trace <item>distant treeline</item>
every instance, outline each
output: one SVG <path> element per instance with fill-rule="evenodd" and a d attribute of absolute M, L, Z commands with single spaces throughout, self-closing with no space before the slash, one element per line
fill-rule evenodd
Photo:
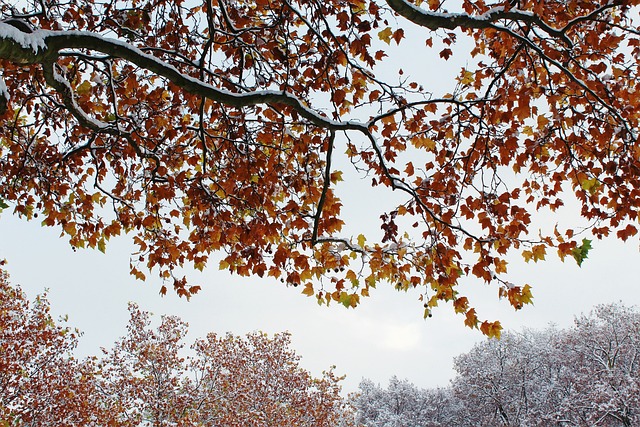
<path fill-rule="evenodd" d="M 527 330 L 517 333 L 504 333 L 500 340 L 493 339 L 477 345 L 469 352 L 456 358 L 454 364 L 457 375 L 448 388 L 419 389 L 407 380 L 392 378 L 387 388 L 383 389 L 369 380 L 363 380 L 356 395 L 351 399 L 357 410 L 359 422 L 369 427 L 504 426 L 640 426 L 640 313 L 637 307 L 627 307 L 621 304 L 598 305 L 590 314 L 576 318 L 574 326 L 566 331 L 552 326 L 543 331 Z"/>

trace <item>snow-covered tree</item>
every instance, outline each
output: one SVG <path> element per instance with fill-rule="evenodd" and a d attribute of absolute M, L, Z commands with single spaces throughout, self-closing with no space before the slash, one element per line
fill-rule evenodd
<path fill-rule="evenodd" d="M 407 381 L 391 380 L 386 390 L 365 379 L 361 384 L 359 394 L 352 398 L 361 422 L 371 427 L 442 426 L 507 426 L 511 427 L 584 426 L 630 427 L 640 424 L 640 311 L 634 307 L 626 307 L 621 304 L 598 305 L 591 313 L 576 318 L 574 327 L 563 331 L 551 326 L 543 331 L 524 330 L 518 333 L 504 333 L 501 339 L 482 342 L 455 359 L 454 365 L 457 375 L 448 388 L 432 390 L 420 390 Z"/>
<path fill-rule="evenodd" d="M 5 263 L 0 261 L 0 426 L 23 427 L 88 425 L 104 415 L 96 400 L 96 384 L 92 375 L 94 367 L 91 361 L 81 362 L 71 356 L 77 344 L 78 332 L 68 327 L 57 325 L 50 313 L 50 307 L 45 294 L 38 296 L 33 303 L 29 301 L 21 288 L 10 285 L 8 276 L 1 266 Z"/>
<path fill-rule="evenodd" d="M 562 347 L 556 350 L 561 353 L 566 365 L 571 368 L 571 381 L 565 381 L 564 395 L 559 410 L 559 420 L 566 420 L 576 425 L 623 426 L 628 427 L 640 424 L 640 312 L 635 308 L 629 308 L 621 304 L 599 305 L 588 315 L 583 315 L 576 319 L 575 326 Z"/>
<path fill-rule="evenodd" d="M 428 389 L 419 389 L 407 380 L 400 380 L 394 376 L 390 379 L 388 387 L 384 389 L 365 378 L 360 384 L 358 392 L 352 396 L 352 403 L 356 409 L 358 422 L 370 427 L 420 427 L 461 426 L 464 418 L 460 416 L 463 410 L 454 399 L 450 389 L 446 388 Z"/>
<path fill-rule="evenodd" d="M 290 336 L 285 333 L 271 337 L 259 332 L 240 337 L 228 334 L 223 339 L 211 334 L 195 343 L 190 354 L 184 352 L 187 324 L 175 316 L 163 316 L 158 327 L 153 327 L 150 314 L 133 304 L 129 307 L 131 316 L 126 334 L 101 356 L 79 361 L 71 355 L 77 343 L 77 331 L 57 325 L 50 315 L 46 295 L 39 296 L 34 303 L 29 302 L 21 290 L 10 285 L 6 274 L 0 267 L 0 427 L 125 427 L 196 426 L 239 427 L 249 426 L 274 427 L 355 427 L 354 412 L 340 393 L 340 379 L 331 369 L 317 379 L 299 365 L 299 357 L 290 347 Z"/>

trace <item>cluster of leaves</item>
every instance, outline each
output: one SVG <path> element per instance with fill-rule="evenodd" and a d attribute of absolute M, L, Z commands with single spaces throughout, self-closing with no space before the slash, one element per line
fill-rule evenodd
<path fill-rule="evenodd" d="M 456 377 L 449 388 L 420 390 L 407 381 L 391 380 L 387 389 L 382 389 L 366 379 L 360 386 L 360 393 L 352 398 L 360 422 L 371 427 L 409 426 L 413 427 L 462 426 L 632 426 L 640 423 L 640 310 L 619 304 L 597 306 L 590 315 L 577 318 L 574 327 L 568 330 L 559 330 L 552 327 L 542 331 L 526 330 L 520 333 L 505 333 L 501 340 L 490 340 L 477 345 L 469 352 L 458 357 L 455 361 Z"/>
<path fill-rule="evenodd" d="M 71 354 L 77 343 L 78 332 L 56 325 L 49 313 L 49 304 L 45 296 L 39 296 L 34 305 L 29 302 L 21 290 L 10 286 L 3 270 L 0 280 L 0 426 L 81 426 L 96 425 L 120 427 L 173 425 L 178 426 L 211 425 L 230 427 L 253 425 L 278 427 L 355 426 L 352 410 L 340 395 L 340 379 L 330 369 L 320 378 L 315 378 L 299 366 L 299 357 L 290 348 L 290 336 L 284 333 L 269 337 L 261 333 L 253 333 L 243 337 L 228 335 L 221 337 L 211 334 L 193 343 L 190 358 L 182 355 L 187 325 L 176 317 L 163 317 L 157 329 L 151 327 L 149 314 L 131 304 L 128 334 L 101 356 L 78 361 Z"/>
<path fill-rule="evenodd" d="M 19 426 L 89 425 L 103 413 L 88 396 L 94 395 L 96 391 L 95 384 L 90 378 L 92 370 L 90 364 L 80 362 L 74 359 L 71 354 L 77 343 L 78 331 L 56 325 L 49 313 L 49 305 L 45 295 L 39 296 L 34 303 L 30 303 L 20 289 L 11 287 L 8 282 L 8 277 L 4 269 L 0 269 L 0 427 Z"/>
<path fill-rule="evenodd" d="M 538 263 L 554 248 L 562 259 L 571 254 L 580 264 L 589 249 L 576 236 L 586 229 L 599 238 L 614 232 L 623 241 L 636 234 L 640 199 L 638 127 L 640 38 L 633 19 L 639 0 L 523 0 L 515 7 L 508 1 L 463 0 L 457 10 L 446 10 L 445 2 L 396 0 L 213 0 L 186 2 L 179 0 L 28 0 L 20 10 L 12 1 L 0 0 L 0 14 L 26 20 L 20 27 L 0 22 L 1 100 L 5 111 L 0 117 L 0 198 L 20 215 L 62 229 L 74 247 L 94 247 L 104 251 L 109 237 L 130 232 L 139 251 L 131 258 L 131 273 L 142 280 L 151 269 L 163 279 L 162 294 L 172 285 L 180 295 L 189 296 L 198 291 L 179 271 L 188 264 L 200 270 L 213 261 L 233 273 L 278 279 L 325 304 L 335 300 L 352 308 L 380 282 L 390 282 L 399 290 L 420 287 L 426 316 L 443 300 L 463 315 L 466 324 L 494 337 L 500 334 L 500 323 L 480 320 L 471 302 L 458 291 L 460 280 L 467 276 L 488 282 L 517 309 L 531 300 L 530 287 L 507 281 L 507 255 L 514 252 Z M 383 238 L 343 235 L 342 202 L 334 191 L 343 174 L 335 168 L 337 152 L 379 191 L 389 189 L 403 194 L 405 203 L 386 207 L 381 226 Z M 380 78 L 404 58 L 393 57 L 392 43 L 409 47 L 417 54 L 451 61 L 460 46 L 473 46 L 449 94 L 419 76 Z M 536 230 L 531 222 L 535 210 L 561 208 L 566 197 L 576 197 L 581 211 L 572 227 Z M 406 37 L 411 26 L 419 35 Z"/>

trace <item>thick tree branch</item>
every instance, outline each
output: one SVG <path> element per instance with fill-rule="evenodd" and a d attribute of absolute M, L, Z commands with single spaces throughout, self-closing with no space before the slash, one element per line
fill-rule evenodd
<path fill-rule="evenodd" d="M 569 45 L 573 45 L 565 33 L 576 22 L 580 22 L 581 18 L 577 18 L 563 29 L 554 28 L 545 22 L 537 15 L 530 12 L 516 9 L 506 10 L 502 7 L 495 7 L 483 14 L 475 16 L 464 13 L 446 13 L 432 12 L 418 7 L 404 0 L 386 0 L 386 2 L 396 13 L 415 24 L 432 30 L 464 28 L 484 29 L 493 28 L 500 30 L 502 28 L 494 26 L 496 22 L 503 20 L 525 23 L 537 26 L 552 37 L 557 38 Z M 590 14 L 583 19 L 590 19 L 608 9 L 615 7 L 619 2 L 611 2 Z"/>
<path fill-rule="evenodd" d="M 259 91 L 244 93 L 235 93 L 215 87 L 183 73 L 171 65 L 131 45 L 116 39 L 105 38 L 89 32 L 73 31 L 50 31 L 38 30 L 31 34 L 25 34 L 7 24 L 0 23 L 0 58 L 16 62 L 35 63 L 51 62 L 65 49 L 87 49 L 123 59 L 165 78 L 186 91 L 230 106 L 243 107 L 265 104 L 283 104 L 291 107 L 301 116 L 317 126 L 332 130 L 351 130 L 366 131 L 366 125 L 355 121 L 342 122 L 330 119 L 311 109 L 295 96 L 285 91 Z"/>

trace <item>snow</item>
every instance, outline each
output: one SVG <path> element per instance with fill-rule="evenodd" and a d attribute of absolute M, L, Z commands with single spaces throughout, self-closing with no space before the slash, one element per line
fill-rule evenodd
<path fill-rule="evenodd" d="M 0 98 L 9 99 L 9 95 L 8 90 L 6 86 L 5 82 L 2 76 L 0 76 Z"/>
<path fill-rule="evenodd" d="M 93 33 L 80 31 L 64 31 L 64 36 L 73 36 L 97 39 L 103 44 L 111 45 L 114 47 L 120 47 L 134 55 L 142 59 L 154 62 L 159 67 L 169 72 L 178 74 L 181 78 L 202 88 L 219 94 L 220 98 L 234 98 L 238 100 L 257 98 L 285 98 L 290 100 L 297 104 L 299 108 L 309 117 L 313 117 L 331 127 L 338 128 L 350 127 L 355 128 L 366 128 L 365 124 L 359 121 L 342 121 L 334 120 L 319 114 L 307 106 L 295 96 L 287 92 L 270 90 L 256 91 L 244 93 L 238 93 L 219 88 L 204 82 L 194 77 L 182 73 L 173 66 L 150 54 L 144 52 L 138 48 L 118 39 L 109 38 L 100 36 Z M 45 32 L 46 34 L 42 37 L 43 43 L 45 38 L 63 33 Z M 258 100 L 256 103 L 277 102 L 277 99 Z M 125 57 L 124 59 L 135 63 L 135 58 Z M 158 73 L 167 77 L 166 73 Z M 94 50 L 101 51 L 100 47 Z M 253 104 L 250 100 L 247 105 Z M 112 54 L 114 52 L 102 52 Z"/>
<path fill-rule="evenodd" d="M 25 49 L 30 49 L 37 54 L 40 50 L 44 51 L 47 47 L 45 40 L 46 36 L 50 34 L 50 32 L 46 30 L 37 30 L 32 33 L 26 33 L 19 30 L 11 25 L 0 22 L 0 39 L 11 39 L 22 46 Z"/>
<path fill-rule="evenodd" d="M 256 99 L 255 103 L 248 100 L 247 105 L 257 103 L 274 102 L 285 99 L 290 100 L 309 119 L 313 121 L 319 121 L 333 128 L 365 128 L 366 125 L 358 121 L 348 121 L 348 122 L 333 120 L 314 111 L 289 92 L 268 90 L 243 93 L 237 93 L 218 88 L 203 82 L 196 78 L 182 73 L 173 66 L 150 54 L 144 52 L 138 48 L 118 39 L 103 37 L 90 32 L 68 30 L 62 32 L 43 30 L 37 30 L 32 33 L 25 33 L 8 24 L 0 22 L 0 39 L 11 39 L 26 49 L 30 49 L 36 54 L 47 49 L 46 39 L 60 36 L 75 37 L 97 40 L 103 45 L 111 45 L 111 47 L 119 47 L 138 58 L 153 62 L 160 68 L 170 73 L 176 73 L 180 78 L 201 88 L 218 94 L 220 98 L 229 98 L 241 101 L 245 99 Z M 96 127 L 103 127 L 106 125 L 87 117 Z M 69 85 L 60 74 L 54 77 L 61 83 Z M 132 55 L 126 55 L 125 60 L 136 62 Z M 109 50 L 96 47 L 95 51 Z M 102 52 L 112 54 L 114 52 Z M 167 77 L 166 73 L 159 72 L 163 74 Z"/>

